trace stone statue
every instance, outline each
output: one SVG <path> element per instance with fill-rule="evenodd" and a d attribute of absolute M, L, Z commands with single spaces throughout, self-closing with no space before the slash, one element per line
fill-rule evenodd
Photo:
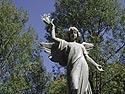
<path fill-rule="evenodd" d="M 68 67 L 67 68 L 67 76 L 68 90 L 68 94 L 92 94 L 92 93 L 88 78 L 89 74 L 89 72 L 88 65 L 86 60 L 87 60 L 93 64 L 99 71 L 103 71 L 102 66 L 96 63 L 88 54 L 89 54 L 89 50 L 93 47 L 93 44 L 84 42 L 80 44 L 79 41 L 80 33 L 76 27 L 70 27 L 68 32 L 69 40 L 67 41 L 56 37 L 55 34 L 55 26 L 53 22 L 53 18 L 51 21 L 49 18 L 49 16 L 45 15 L 43 15 L 42 18 L 43 21 L 48 24 L 51 24 L 52 26 L 51 36 L 53 40 L 53 43 L 47 43 L 41 42 L 40 44 L 45 50 L 49 55 L 49 57 L 52 61 L 57 62 L 59 62 L 60 65 Z"/>

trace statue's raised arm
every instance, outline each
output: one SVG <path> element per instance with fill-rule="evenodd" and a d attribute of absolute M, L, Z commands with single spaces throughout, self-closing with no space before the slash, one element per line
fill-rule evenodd
<path fill-rule="evenodd" d="M 47 24 L 52 25 L 51 38 L 54 40 L 52 41 L 60 42 L 61 41 L 60 38 L 57 38 L 55 32 L 55 24 L 53 23 L 54 19 L 50 19 L 50 15 L 49 14 L 45 14 L 42 16 L 42 20 Z"/>
<path fill-rule="evenodd" d="M 53 41 L 53 43 L 47 43 L 41 42 L 40 45 L 44 48 L 45 52 L 49 55 L 49 59 L 54 62 L 58 62 L 61 66 L 66 66 L 66 61 L 64 57 L 64 53 L 63 55 L 61 50 L 60 52 L 58 48 L 59 48 L 59 43 L 63 40 L 61 39 L 56 37 L 55 34 L 56 36 L 55 31 L 55 27 L 54 22 L 53 24 L 54 19 L 50 19 L 50 15 L 48 14 L 44 14 L 41 18 L 45 24 L 53 26 L 52 27 L 50 35 L 51 33 L 51 37 Z"/>

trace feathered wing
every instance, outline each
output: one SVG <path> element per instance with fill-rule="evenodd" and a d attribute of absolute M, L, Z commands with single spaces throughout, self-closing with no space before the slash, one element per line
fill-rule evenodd
<path fill-rule="evenodd" d="M 49 55 L 49 59 L 54 62 L 58 62 L 61 66 L 66 66 L 66 61 L 64 57 L 64 54 L 58 50 L 58 46 L 54 43 L 46 43 L 42 42 L 39 44 L 43 47 L 45 52 Z"/>
<path fill-rule="evenodd" d="M 91 43 L 88 43 L 84 42 L 82 43 L 87 51 L 88 53 L 92 48 L 93 50 L 93 46 L 95 46 Z"/>
<path fill-rule="evenodd" d="M 44 49 L 45 52 L 49 55 L 51 55 L 51 51 L 52 45 L 55 43 L 49 43 L 41 42 L 40 44 Z"/>

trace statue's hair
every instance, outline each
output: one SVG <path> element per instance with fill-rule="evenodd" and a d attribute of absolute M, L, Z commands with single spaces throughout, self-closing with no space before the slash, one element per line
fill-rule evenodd
<path fill-rule="evenodd" d="M 78 31 L 79 30 L 75 27 L 69 27 L 69 31 L 72 30 Z"/>
<path fill-rule="evenodd" d="M 79 43 L 82 41 L 80 39 L 81 35 L 79 31 L 76 27 L 69 27 L 69 31 L 67 32 L 66 33 L 66 41 L 70 42 L 70 36 L 69 38 L 70 34 L 70 31 L 73 30 L 77 31 L 77 40 L 75 40 Z"/>

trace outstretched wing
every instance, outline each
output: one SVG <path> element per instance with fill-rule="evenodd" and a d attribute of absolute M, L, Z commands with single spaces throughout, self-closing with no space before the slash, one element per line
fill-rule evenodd
<path fill-rule="evenodd" d="M 88 52 L 92 49 L 93 49 L 93 45 L 94 46 L 92 43 L 88 43 L 84 42 L 81 44 L 83 44 L 85 48 Z"/>
<path fill-rule="evenodd" d="M 58 62 L 60 65 L 65 66 L 66 66 L 66 59 L 65 61 L 64 54 L 60 51 L 58 50 L 58 46 L 54 43 L 46 43 L 42 42 L 39 44 L 43 47 L 45 52 L 49 55 L 49 59 L 54 62 Z"/>
<path fill-rule="evenodd" d="M 40 44 L 44 49 L 44 50 L 48 55 L 52 55 L 51 54 L 52 45 L 55 43 L 49 43 L 41 42 Z"/>

